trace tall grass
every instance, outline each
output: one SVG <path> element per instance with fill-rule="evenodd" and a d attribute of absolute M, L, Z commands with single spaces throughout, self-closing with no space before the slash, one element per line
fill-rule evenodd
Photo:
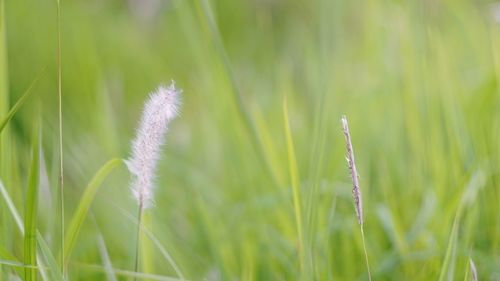
<path fill-rule="evenodd" d="M 337 120 L 344 112 L 349 118 L 363 191 L 365 237 L 372 280 L 456 280 L 471 276 L 469 257 L 474 258 L 478 279 L 499 276 L 500 222 L 498 182 L 500 162 L 499 25 L 491 17 L 491 6 L 479 1 L 431 1 L 409 2 L 376 0 L 363 3 L 342 0 L 234 1 L 137 1 L 143 4 L 162 3 L 140 16 L 128 6 L 128 1 L 0 1 L 0 122 L 7 120 L 0 134 L 0 281 L 27 275 L 43 280 L 107 280 L 133 279 L 166 280 L 185 280 L 367 280 L 366 264 L 356 216 L 352 209 L 351 180 L 346 176 L 345 145 Z M 130 175 L 117 159 L 126 157 L 146 92 L 170 77 L 185 89 L 182 117 L 173 123 L 158 170 L 156 206 L 148 211 L 147 223 L 140 225 L 144 248 L 138 273 L 133 271 L 137 221 L 130 211 L 138 207 L 127 189 Z M 43 130 L 40 140 L 39 188 L 29 184 L 32 165 L 33 124 L 39 122 Z M 42 116 L 35 115 L 34 97 L 40 98 Z M 45 207 L 49 197 L 62 206 Z M 29 236 L 25 236 L 24 221 L 30 222 Z M 42 76 L 38 71 L 48 65 Z"/>

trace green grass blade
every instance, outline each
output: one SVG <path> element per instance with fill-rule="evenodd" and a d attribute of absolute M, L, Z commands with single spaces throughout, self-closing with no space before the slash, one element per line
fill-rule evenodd
<path fill-rule="evenodd" d="M 286 136 L 287 149 L 289 169 L 291 183 L 293 196 L 293 201 L 296 221 L 298 237 L 298 250 L 299 252 L 301 269 L 304 269 L 304 258 L 303 245 L 304 241 L 303 234 L 303 229 L 301 203 L 300 184 L 299 175 L 293 142 L 289 121 L 287 103 L 285 98 L 283 102 L 283 106 L 284 124 Z"/>
<path fill-rule="evenodd" d="M 446 253 L 444 258 L 439 277 L 439 281 L 444 281 L 447 275 L 453 277 L 454 261 L 456 257 L 456 250 L 458 242 L 458 236 L 460 224 L 460 221 L 466 208 L 470 206 L 473 202 L 474 204 L 478 191 L 485 185 L 486 176 L 484 172 L 479 169 L 474 173 L 466 186 L 456 212 L 448 242 Z"/>
<path fill-rule="evenodd" d="M 32 92 L 32 89 L 42 76 L 42 75 L 45 70 L 45 68 L 40 71 L 40 72 L 35 78 L 32 82 L 28 88 L 9 111 L 6 116 L 1 119 L 0 120 L 0 133 L 2 132 L 5 127 L 15 114 L 22 106 L 25 103 Z"/>
<path fill-rule="evenodd" d="M 112 170 L 122 163 L 122 159 L 112 159 L 103 165 L 100 169 L 94 176 L 86 188 L 81 198 L 77 208 L 70 222 L 69 227 L 64 238 L 65 242 L 65 246 L 63 254 L 63 259 L 67 264 L 71 253 L 74 247 L 82 225 L 84 221 L 95 196 L 98 190 L 102 183 L 106 178 Z"/>
<path fill-rule="evenodd" d="M 47 278 L 49 277 L 44 277 L 44 280 L 57 281 L 64 281 L 63 277 L 60 271 L 58 270 L 60 269 L 56 260 L 51 252 L 49 247 L 39 232 L 37 230 L 37 239 L 40 252 L 43 255 L 44 259 L 47 263 L 50 275 L 50 279 Z M 40 268 L 43 268 L 43 261 L 42 261 L 39 256 L 38 261 L 40 265 Z M 47 275 L 46 273 L 42 272 L 41 273 L 42 277 Z"/>
<path fill-rule="evenodd" d="M 7 207 L 11 213 L 12 216 L 18 227 L 20 232 L 24 235 L 24 225 L 23 225 L 21 217 L 18 212 L 4 185 L 3 184 L 2 180 L 0 178 L 0 193 L 4 199 L 5 203 L 6 203 Z"/>
<path fill-rule="evenodd" d="M 25 227 L 24 244 L 24 259 L 26 264 L 36 266 L 37 262 L 36 260 L 37 246 L 36 236 L 37 218 L 38 197 L 39 175 L 39 148 L 40 144 L 39 139 L 39 129 L 37 124 L 35 127 L 32 144 L 32 157 L 26 194 L 24 229 Z M 33 280 L 37 280 L 37 271 L 31 268 L 25 269 L 25 280 L 29 281 Z"/>
<path fill-rule="evenodd" d="M 1 245 L 0 246 L 0 259 L 8 260 L 12 260 L 18 262 L 19 262 L 15 257 L 14 255 L 13 255 Z"/>
<path fill-rule="evenodd" d="M 16 222 L 16 224 L 21 234 L 24 235 L 25 231 L 22 221 L 21 217 L 8 193 L 7 194 L 7 190 L 0 179 L 0 192 L 6 203 L 11 214 Z M 38 268 L 42 277 L 46 276 L 45 267 L 41 264 L 41 259 L 38 253 L 37 254 L 37 259 L 39 264 Z M 46 245 L 46 244 L 42 237 L 38 235 L 37 240 L 39 245 Z M 48 280 L 47 278 L 43 278 L 44 280 Z"/>
<path fill-rule="evenodd" d="M 181 280 L 185 280 L 185 278 L 182 272 L 170 254 L 166 249 L 151 231 L 146 227 L 142 224 L 140 226 L 143 233 L 147 235 L 147 236 L 153 243 L 157 248 L 165 259 L 172 267 L 176 273 L 181 279 Z M 120 210 L 125 216 L 128 219 L 135 224 L 139 223 L 138 222 L 137 218 L 133 216 L 125 210 L 120 208 Z"/>
<path fill-rule="evenodd" d="M 6 24 L 4 2 L 6 1 L 0 0 L 0 119 L 8 113 L 8 108 L 10 103 L 9 92 L 8 62 L 7 55 L 7 45 Z M 6 177 L 4 178 L 8 183 L 10 174 L 10 163 L 8 163 L 11 151 L 10 140 L 7 134 L 1 136 L 2 129 L 6 125 L 3 125 L 0 129 L 0 175 Z"/>
<path fill-rule="evenodd" d="M 13 267 L 17 269 L 22 268 L 37 268 L 30 265 L 27 265 L 18 260 L 17 259 L 17 258 L 10 253 L 0 245 L 0 264 Z M 21 273 L 22 271 L 18 272 Z"/>
<path fill-rule="evenodd" d="M 13 255 L 7 250 L 0 245 L 0 265 L 11 266 L 16 272 L 19 276 L 23 276 L 24 268 L 26 265 L 20 261 Z"/>
<path fill-rule="evenodd" d="M 26 265 L 20 262 L 11 260 L 1 259 L 0 257 L 0 263 L 1 265 L 5 265 L 14 267 L 27 268 L 34 269 L 38 268 L 36 266 Z"/>
<path fill-rule="evenodd" d="M 61 55 L 61 4 L 59 0 L 57 2 L 57 73 L 58 95 L 58 108 L 59 142 L 59 172 L 60 194 L 59 198 L 60 210 L 60 225 L 61 237 L 60 242 L 61 248 L 61 252 L 65 253 L 65 217 L 64 184 L 64 165 L 63 142 L 63 127 L 62 104 L 62 78 Z M 66 267 L 65 269 L 66 261 L 65 263 L 64 255 L 60 265 L 63 276 L 65 276 Z"/>
<path fill-rule="evenodd" d="M 458 220 L 458 216 L 456 216 L 454 220 L 451 232 L 449 237 L 448 244 L 443 263 L 441 267 L 441 270 L 438 281 L 444 281 L 448 272 L 452 258 L 452 257 L 455 252 L 456 247 L 457 243 L 457 235 L 459 225 Z"/>
<path fill-rule="evenodd" d="M 108 281 L 117 281 L 114 270 L 108 251 L 103 237 L 101 233 L 99 233 L 98 238 L 98 244 L 99 252 L 102 260 L 104 271 L 105 269 L 106 276 Z"/>
<path fill-rule="evenodd" d="M 215 18 L 209 4 L 208 0 L 201 0 L 201 4 L 204 16 L 210 30 L 210 32 L 219 56 L 222 62 L 231 85 L 238 111 L 243 121 L 245 127 L 248 131 L 253 146 L 260 160 L 264 166 L 264 171 L 268 174 L 275 184 L 279 183 L 277 176 L 275 174 L 269 159 L 265 152 L 261 138 L 259 136 L 257 128 L 250 113 L 245 105 L 240 88 L 238 84 L 232 68 L 230 60 L 225 49 L 224 44 L 217 26 Z"/>
<path fill-rule="evenodd" d="M 4 110 L 8 103 L 9 98 L 8 93 L 8 77 L 7 72 L 8 74 L 7 59 L 7 41 L 6 30 L 4 6 L 4 1 L 2 0 L 0 2 L 0 114 Z"/>
<path fill-rule="evenodd" d="M 119 269 L 115 269 L 116 274 L 120 276 L 129 277 L 133 277 L 138 278 L 142 280 L 148 280 L 169 281 L 186 281 L 188 280 L 178 278 L 160 275 L 146 273 L 136 272 L 125 270 Z M 102 272 L 106 270 L 104 267 L 98 265 L 80 264 L 81 267 L 84 268 L 97 271 Z"/>
<path fill-rule="evenodd" d="M 24 229 L 25 227 L 24 244 L 24 256 L 25 264 L 36 266 L 38 261 L 36 257 L 37 249 L 36 233 L 37 221 L 38 193 L 39 181 L 39 148 L 40 144 L 39 137 L 39 129 L 37 124 L 35 127 L 32 144 L 32 158 L 30 170 L 26 195 Z M 25 280 L 30 281 L 37 281 L 37 273 L 35 269 L 31 268 L 27 268 L 25 271 Z"/>

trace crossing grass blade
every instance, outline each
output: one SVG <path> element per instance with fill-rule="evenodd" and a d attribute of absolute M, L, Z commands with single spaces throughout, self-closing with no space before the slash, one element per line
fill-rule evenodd
<path fill-rule="evenodd" d="M 87 186 L 81 198 L 77 208 L 70 222 L 69 227 L 64 237 L 65 241 L 65 246 L 63 254 L 63 260 L 67 263 L 77 240 L 81 227 L 84 221 L 99 187 L 109 174 L 115 168 L 122 163 L 122 159 L 112 159 L 103 165 L 94 176 L 90 182 Z"/>
<path fill-rule="evenodd" d="M 13 255 L 7 250 L 0 245 L 0 265 L 9 266 L 13 267 L 13 268 L 19 276 L 22 276 L 24 271 L 24 267 L 26 267 L 26 265 L 20 261 Z"/>
<path fill-rule="evenodd" d="M 34 266 L 26 265 L 20 262 L 11 260 L 1 259 L 0 257 L 0 263 L 1 265 L 5 265 L 15 267 L 27 268 L 31 268 L 35 269 L 38 267 Z"/>
<path fill-rule="evenodd" d="M 107 280 L 110 281 L 117 281 L 112 263 L 103 237 L 101 233 L 99 233 L 98 238 L 98 246 L 104 270 L 105 270 Z"/>
<path fill-rule="evenodd" d="M 0 193 L 4 199 L 5 202 L 18 227 L 19 231 L 20 229 L 21 234 L 24 234 L 24 228 L 23 223 L 21 217 L 18 212 L 3 183 L 1 179 L 0 180 Z"/>
<path fill-rule="evenodd" d="M 176 263 L 171 255 L 151 231 L 146 227 L 142 224 L 140 225 L 141 229 L 141 233 L 142 231 L 153 243 L 167 262 L 170 264 L 176 273 L 181 279 L 181 280 L 185 280 L 185 278 L 182 272 L 179 267 Z M 120 208 L 119 208 L 125 217 L 135 224 L 139 223 L 136 217 L 133 216 L 125 210 Z"/>
<path fill-rule="evenodd" d="M 41 77 L 45 70 L 45 68 L 40 71 L 40 72 L 35 78 L 30 85 L 23 94 L 12 107 L 9 111 L 6 116 L 2 117 L 2 119 L 0 119 L 0 135 L 1 133 L 8 123 L 16 113 L 28 99 L 32 93 L 34 91 L 32 91 L 34 87 Z"/>
<path fill-rule="evenodd" d="M 60 269 L 49 247 L 39 232 L 37 230 L 37 239 L 40 252 L 48 266 L 50 277 L 49 279 L 46 272 L 41 272 L 42 277 L 46 280 L 55 281 L 64 281 L 64 279 L 59 269 Z M 39 256 L 38 260 L 41 268 L 45 267 L 44 266 L 43 262 Z"/>

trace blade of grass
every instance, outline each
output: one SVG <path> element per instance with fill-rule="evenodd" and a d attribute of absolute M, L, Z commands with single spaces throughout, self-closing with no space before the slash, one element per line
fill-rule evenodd
<path fill-rule="evenodd" d="M 457 214 L 454 219 L 452 229 L 448 240 L 448 244 L 443 263 L 441 267 L 441 273 L 440 271 L 439 281 L 444 281 L 446 278 L 446 273 L 448 272 L 452 258 L 453 253 L 457 252 L 455 251 L 457 243 L 458 230 L 459 224 L 458 220 L 459 220 L 458 214 Z"/>
<path fill-rule="evenodd" d="M 39 137 L 39 128 L 37 124 L 35 126 L 32 143 L 32 157 L 27 189 L 26 194 L 24 229 L 25 227 L 24 244 L 24 256 L 25 264 L 32 265 L 36 267 L 37 263 L 36 257 L 37 249 L 36 233 L 37 221 L 38 194 L 39 178 L 39 148 L 40 144 Z M 31 268 L 27 268 L 25 271 L 25 281 L 37 281 L 37 273 L 35 269 Z"/>
<path fill-rule="evenodd" d="M 5 110 L 6 112 L 9 101 L 8 90 L 8 71 L 7 62 L 8 64 L 7 57 L 7 41 L 5 19 L 5 15 L 4 0 L 0 0 L 0 114 L 4 114 Z"/>
<path fill-rule="evenodd" d="M 8 59 L 7 54 L 7 45 L 6 26 L 4 0 L 0 0 L 0 118 L 6 115 L 9 109 L 10 100 L 9 95 Z M 12 172 L 13 163 L 11 163 L 12 153 L 11 137 L 9 133 L 2 134 L 2 129 L 0 129 L 0 176 L 10 183 Z M 9 219 L 6 209 L 7 208 L 0 204 L 0 211 L 1 215 L 0 220 L 0 237 L 7 240 L 11 240 L 12 235 L 8 230 L 12 227 L 12 223 Z M 0 280 L 4 276 L 2 268 L 0 265 Z"/>
<path fill-rule="evenodd" d="M 300 266 L 301 270 L 304 270 L 305 260 L 303 249 L 302 249 L 304 240 L 303 239 L 301 202 L 300 185 L 299 174 L 297 164 L 291 132 L 289 121 L 288 111 L 286 98 L 285 96 L 283 103 L 284 124 L 286 135 L 287 152 L 288 156 L 289 171 L 292 189 L 293 196 L 293 200 L 295 215 L 298 238 L 298 249 L 300 261 Z"/>
<path fill-rule="evenodd" d="M 58 281 L 62 281 L 64 280 L 57 262 L 52 253 L 49 247 L 39 232 L 37 230 L 37 238 L 39 249 L 44 258 L 44 259 L 47 263 L 49 270 L 51 278 L 49 280 L 46 273 L 42 272 L 41 271 L 42 276 L 45 276 L 43 280 Z M 41 266 L 43 266 L 41 262 L 40 256 L 38 259 Z"/>
<path fill-rule="evenodd" d="M 4 199 L 4 200 L 7 205 L 7 207 L 10 211 L 22 235 L 23 234 L 24 236 L 24 228 L 23 223 L 21 217 L 17 211 L 14 204 L 8 193 L 0 178 L 0 193 Z"/>
<path fill-rule="evenodd" d="M 0 119 L 4 116 L 8 116 L 9 106 L 10 103 L 9 92 L 8 61 L 7 56 L 7 43 L 4 1 L 0 0 Z M 9 134 L 1 135 L 6 123 L 8 122 L 0 121 L 0 176 L 2 176 L 8 182 L 11 175 L 11 163 L 9 163 L 12 151 Z M 6 230 L 9 226 L 6 221 L 6 220 L 2 220 L 2 225 Z"/>
<path fill-rule="evenodd" d="M 486 177 L 484 171 L 479 169 L 473 174 L 464 191 L 457 209 L 454 219 L 451 232 L 448 241 L 447 249 L 445 255 L 441 268 L 441 271 L 439 277 L 439 281 L 445 281 L 446 275 L 453 280 L 454 268 L 454 263 L 456 256 L 456 251 L 458 240 L 458 234 L 460 225 L 460 221 L 466 208 L 473 204 L 476 198 L 478 191 L 485 185 Z"/>
<path fill-rule="evenodd" d="M 64 261 L 68 262 L 69 258 L 77 240 L 81 227 L 84 221 L 95 196 L 98 190 L 102 183 L 113 169 L 115 169 L 118 165 L 122 163 L 122 159 L 111 159 L 101 167 L 98 171 L 94 176 L 86 188 L 81 198 L 77 208 L 70 222 L 68 229 L 64 238 L 66 248 L 64 248 L 64 252 L 62 252 Z"/>
<path fill-rule="evenodd" d="M 59 148 L 60 172 L 59 176 L 60 190 L 60 212 L 61 210 L 60 218 L 61 236 L 60 242 L 61 252 L 64 253 L 65 251 L 65 219 L 64 196 L 64 173 L 63 140 L 62 100 L 62 78 L 61 55 L 61 1 L 57 0 L 57 67 L 58 99 L 59 141 Z M 66 263 L 63 255 L 60 266 L 63 276 L 65 276 L 65 267 Z"/>
<path fill-rule="evenodd" d="M 22 276 L 24 272 L 24 268 L 26 265 L 20 261 L 13 255 L 8 251 L 0 245 L 0 264 L 3 264 L 7 266 L 12 266 L 16 272 L 19 276 Z M 15 264 L 21 265 L 23 266 L 18 266 Z"/>
<path fill-rule="evenodd" d="M 21 234 L 24 235 L 25 231 L 24 225 L 23 225 L 21 217 L 7 191 L 0 178 L 0 193 L 4 199 L 7 205 L 10 212 L 16 223 Z M 44 280 L 48 280 L 49 279 L 43 276 L 47 276 L 43 262 L 41 258 L 37 252 L 37 260 L 40 266 L 38 266 L 40 273 Z M 46 245 L 46 243 L 41 235 L 37 235 L 37 240 L 39 245 Z M 51 255 L 49 250 L 48 254 L 44 252 L 46 256 L 49 254 Z M 57 266 L 55 269 L 57 272 Z M 54 268 L 50 269 L 54 271 Z"/>
<path fill-rule="evenodd" d="M 144 232 L 157 248 L 165 259 L 172 267 L 177 274 L 181 279 L 181 280 L 185 280 L 185 278 L 180 269 L 172 257 L 166 249 L 156 237 L 148 228 L 141 224 L 140 223 L 141 231 L 143 234 Z M 118 209 L 123 213 L 125 217 L 135 224 L 139 223 L 136 217 L 133 216 L 125 210 L 117 206 Z"/>
<path fill-rule="evenodd" d="M 101 233 L 99 233 L 98 238 L 98 245 L 99 251 L 102 261 L 104 270 L 108 281 L 117 281 L 112 263 L 103 237 Z"/>
<path fill-rule="evenodd" d="M 173 277 L 165 276 L 154 274 L 142 273 L 119 269 L 115 269 L 116 274 L 120 276 L 138 278 L 144 280 L 148 280 L 169 281 L 188 281 L 186 280 Z M 78 264 L 82 267 L 85 268 L 102 272 L 105 271 L 105 268 L 101 266 L 97 265 L 89 264 Z"/>
<path fill-rule="evenodd" d="M 213 14 L 210 7 L 208 0 L 201 0 L 202 8 L 206 23 L 208 24 L 215 47 L 224 66 L 232 88 L 238 110 L 243 121 L 245 128 L 248 130 L 252 144 L 257 153 L 259 159 L 263 164 L 266 172 L 276 185 L 279 183 L 277 175 L 274 174 L 270 160 L 266 154 L 256 126 L 253 121 L 251 116 L 244 104 L 241 92 L 235 77 L 234 72 L 231 66 L 231 63 L 226 51 Z"/>
<path fill-rule="evenodd" d="M 26 265 L 20 262 L 11 260 L 1 259 L 0 257 L 0 264 L 14 267 L 27 268 L 34 269 L 38 268 L 36 266 Z"/>
<path fill-rule="evenodd" d="M 1 119 L 0 122 L 0 133 L 2 132 L 5 127 L 15 114 L 27 100 L 28 98 L 31 94 L 34 86 L 39 80 L 44 72 L 46 68 L 45 66 L 39 73 L 32 82 L 28 88 L 9 111 L 6 116 Z"/>

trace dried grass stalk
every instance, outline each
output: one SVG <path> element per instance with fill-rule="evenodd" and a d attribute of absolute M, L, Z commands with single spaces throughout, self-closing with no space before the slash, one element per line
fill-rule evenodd
<path fill-rule="evenodd" d="M 355 207 L 356 213 L 358 220 L 358 222 L 361 226 L 363 223 L 363 215 L 362 200 L 362 196 L 359 185 L 359 178 L 355 162 L 353 149 L 349 130 L 348 123 L 346 116 L 342 116 L 342 125 L 346 143 L 346 149 L 347 153 L 346 158 L 351 176 L 353 185 L 353 189 L 352 190 Z"/>

